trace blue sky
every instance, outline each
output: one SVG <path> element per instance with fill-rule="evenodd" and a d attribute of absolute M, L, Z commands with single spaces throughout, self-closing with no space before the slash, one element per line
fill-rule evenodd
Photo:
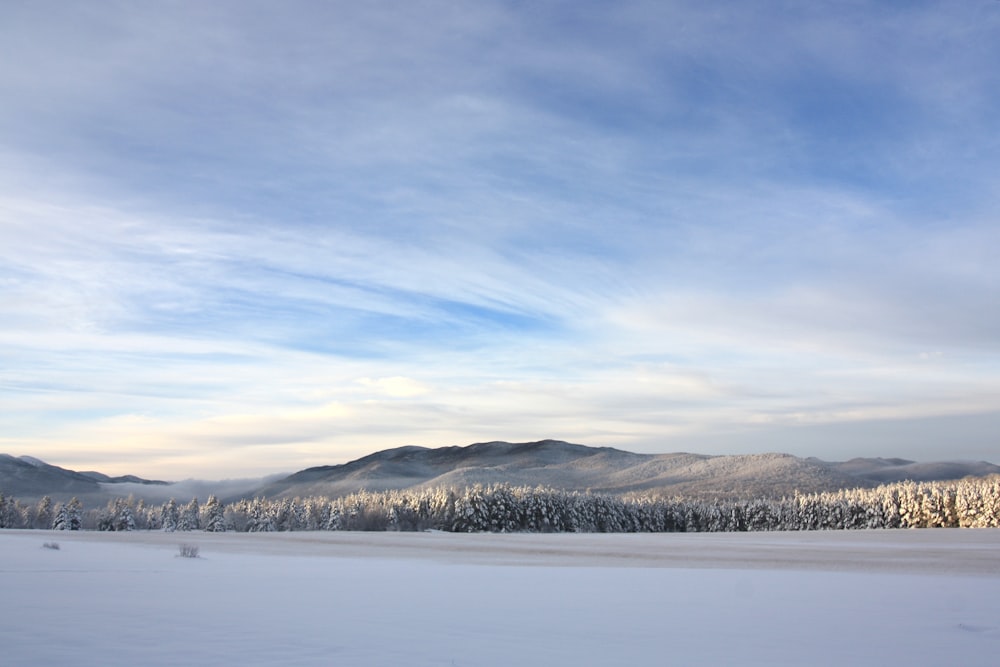
<path fill-rule="evenodd" d="M 776 451 L 835 460 L 861 456 L 1000 460 L 1000 186 L 1000 2 L 971 0 L 961 3 L 421 2 L 12 3 L 0 29 L 0 451 L 32 455 L 68 467 L 169 478 L 254 475 L 341 462 L 387 447 L 551 438 L 646 452 L 742 453 Z"/>

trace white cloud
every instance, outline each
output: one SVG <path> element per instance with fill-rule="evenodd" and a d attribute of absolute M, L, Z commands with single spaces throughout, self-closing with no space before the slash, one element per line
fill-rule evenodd
<path fill-rule="evenodd" d="M 988 411 L 997 397 L 998 280 L 994 133 L 997 99 L 995 2 L 945 12 L 929 5 L 896 12 L 865 2 L 845 8 L 764 6 L 711 11 L 696 3 L 635 3 L 609 8 L 414 3 L 394 8 L 343 3 L 246 8 L 242 3 L 118 9 L 19 6 L 0 27 L 0 84 L 10 93 L 0 113 L 0 418 L 10 450 L 25 442 L 44 460 L 52 450 L 138 460 L 138 451 L 185 477 L 184 465 L 254 461 L 254 474 L 400 444 L 461 444 L 475 439 L 552 437 L 663 450 L 669 442 L 738 445 L 766 431 L 795 451 L 786 429 Z"/>
<path fill-rule="evenodd" d="M 397 376 L 373 379 L 369 378 L 361 378 L 358 383 L 390 398 L 410 398 L 427 394 L 431 391 L 427 386 L 411 378 Z"/>

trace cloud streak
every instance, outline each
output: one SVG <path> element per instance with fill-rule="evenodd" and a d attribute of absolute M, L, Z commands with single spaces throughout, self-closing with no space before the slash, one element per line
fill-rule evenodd
<path fill-rule="evenodd" d="M 9 100 L 0 111 L 0 415 L 0 449 L 91 469 L 166 477 L 253 475 L 346 459 L 381 447 L 554 437 L 649 451 L 783 451 L 834 458 L 861 455 L 988 459 L 982 424 L 1000 403 L 997 229 L 998 7 L 975 1 L 946 11 L 928 4 L 899 10 L 861 1 L 846 8 L 726 5 L 715 11 L 687 2 L 565 6 L 415 2 L 404 7 L 304 2 L 281 6 L 181 2 L 168 8 L 20 6 L 0 28 L 0 79 Z M 928 418 L 954 428 L 953 438 L 911 427 Z M 857 435 L 866 423 L 892 448 Z"/>

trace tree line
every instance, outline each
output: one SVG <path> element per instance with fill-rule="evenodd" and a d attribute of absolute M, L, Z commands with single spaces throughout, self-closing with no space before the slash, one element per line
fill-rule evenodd
<path fill-rule="evenodd" d="M 159 505 L 132 498 L 114 498 L 105 507 L 84 509 L 78 499 L 56 504 L 47 496 L 35 504 L 24 504 L 0 493 L 0 528 L 125 531 L 134 530 L 249 532 L 321 530 L 414 531 L 433 529 L 454 532 L 701 532 L 920 528 L 939 527 L 1000 527 L 1000 476 L 945 482 L 900 482 L 875 488 L 804 494 L 779 499 L 757 498 L 714 500 L 572 492 L 539 487 L 516 487 L 504 484 L 456 489 L 439 488 L 411 491 L 361 492 L 338 498 L 244 499 L 225 504 L 213 495 L 202 505 L 197 498 L 180 505 L 173 499 Z"/>

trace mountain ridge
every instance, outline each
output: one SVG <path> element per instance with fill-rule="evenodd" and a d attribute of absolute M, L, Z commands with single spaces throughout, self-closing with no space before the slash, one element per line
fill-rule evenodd
<path fill-rule="evenodd" d="M 1000 474 L 1000 466 L 984 461 L 919 462 L 898 458 L 860 457 L 841 462 L 827 462 L 814 457 L 802 458 L 784 453 L 717 455 L 687 453 L 641 454 L 609 447 L 594 447 L 550 439 L 523 443 L 496 441 L 432 448 L 410 445 L 381 450 L 342 464 L 314 466 L 286 475 L 273 475 L 260 481 L 242 480 L 165 482 L 124 475 L 113 477 L 92 471 L 78 472 L 54 466 L 34 457 L 0 454 L 0 492 L 28 501 L 47 495 L 58 501 L 76 495 L 87 505 L 103 504 L 115 496 L 135 495 L 154 502 L 198 496 L 204 501 L 211 492 L 225 501 L 258 496 L 275 498 L 317 496 L 338 497 L 361 491 L 418 490 L 436 486 L 457 488 L 503 483 L 515 486 L 540 486 L 570 491 L 712 498 L 757 496 L 770 497 L 864 487 L 905 480 L 932 481 Z"/>
<path fill-rule="evenodd" d="M 64 500 L 75 495 L 83 501 L 102 498 L 109 495 L 103 484 L 135 483 L 145 485 L 165 485 L 169 483 L 157 480 L 147 480 L 131 475 L 112 477 L 96 472 L 78 472 L 50 464 L 33 456 L 15 456 L 0 453 L 0 493 L 21 499 L 32 500 L 48 495 L 57 500 Z"/>
<path fill-rule="evenodd" d="M 570 490 L 619 494 L 644 493 L 706 497 L 726 497 L 752 495 L 776 496 L 863 487 L 907 479 L 930 481 L 1000 473 L 1000 467 L 988 462 L 957 462 L 918 463 L 904 459 L 859 458 L 844 462 L 831 462 L 779 453 L 739 455 L 711 455 L 680 452 L 667 454 L 640 454 L 608 447 L 590 447 L 552 439 L 521 443 L 495 441 L 437 448 L 406 446 L 379 451 L 343 464 L 310 467 L 256 490 L 253 495 L 269 497 L 341 496 L 361 491 L 413 490 L 438 486 L 461 488 L 478 484 L 508 483 L 515 486 L 542 486 Z"/>

